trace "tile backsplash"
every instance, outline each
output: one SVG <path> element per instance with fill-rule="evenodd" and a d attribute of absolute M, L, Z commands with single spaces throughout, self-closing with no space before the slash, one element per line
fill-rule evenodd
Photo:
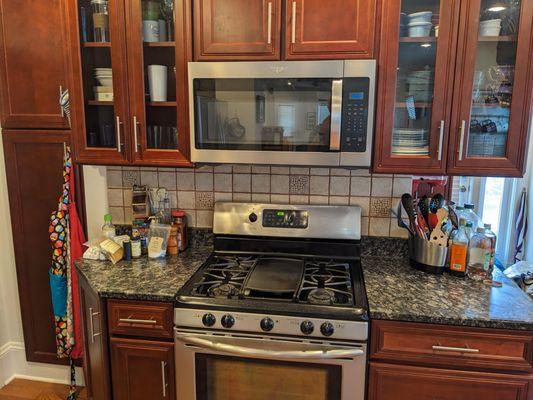
<path fill-rule="evenodd" d="M 173 208 L 183 209 L 187 213 L 189 225 L 193 227 L 206 228 L 212 227 L 213 207 L 216 201 L 256 202 L 290 204 L 359 205 L 362 209 L 362 227 L 363 235 L 405 237 L 405 231 L 399 229 L 390 212 L 390 207 L 396 207 L 402 194 L 411 191 L 411 176 L 403 175 L 374 175 L 363 169 L 286 167 L 282 166 L 234 165 L 202 165 L 195 168 L 167 168 L 107 167 L 107 187 L 110 212 L 115 223 L 130 223 L 132 218 L 131 200 L 132 186 L 137 183 L 151 187 L 165 187 L 169 192 Z"/>

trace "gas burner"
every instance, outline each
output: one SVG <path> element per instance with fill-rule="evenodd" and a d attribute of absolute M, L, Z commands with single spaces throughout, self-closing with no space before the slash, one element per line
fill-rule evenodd
<path fill-rule="evenodd" d="M 333 305 L 335 302 L 335 296 L 336 298 L 335 292 L 329 289 L 321 288 L 317 288 L 310 291 L 307 297 L 307 301 L 311 304 L 316 305 Z"/>
<path fill-rule="evenodd" d="M 207 291 L 209 297 L 230 297 L 234 296 L 238 294 L 238 290 L 233 284 L 229 283 L 218 283 L 209 287 Z"/>

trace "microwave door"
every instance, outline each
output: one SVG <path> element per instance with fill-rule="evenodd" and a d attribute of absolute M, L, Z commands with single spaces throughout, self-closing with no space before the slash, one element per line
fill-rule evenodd
<path fill-rule="evenodd" d="M 341 137 L 342 114 L 343 108 L 343 80 L 333 80 L 332 83 L 331 106 L 331 113 L 330 142 L 330 151 L 340 151 Z"/>

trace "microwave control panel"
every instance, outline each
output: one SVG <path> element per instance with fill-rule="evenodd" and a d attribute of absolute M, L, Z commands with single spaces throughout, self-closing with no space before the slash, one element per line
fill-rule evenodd
<path fill-rule="evenodd" d="M 370 78 L 358 77 L 360 78 L 343 78 L 343 103 L 341 129 L 341 152 L 366 152 L 367 146 L 368 113 L 369 105 L 369 92 Z"/>

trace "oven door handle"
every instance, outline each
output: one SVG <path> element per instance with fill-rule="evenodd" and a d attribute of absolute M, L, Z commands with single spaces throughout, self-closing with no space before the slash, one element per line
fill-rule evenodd
<path fill-rule="evenodd" d="M 327 359 L 350 358 L 366 354 L 362 349 L 336 349 L 301 351 L 282 351 L 259 349 L 241 346 L 214 341 L 187 334 L 182 334 L 176 333 L 176 340 L 186 344 L 193 345 L 203 349 L 206 349 L 233 355 L 257 357 L 265 357 L 283 359 Z"/>

